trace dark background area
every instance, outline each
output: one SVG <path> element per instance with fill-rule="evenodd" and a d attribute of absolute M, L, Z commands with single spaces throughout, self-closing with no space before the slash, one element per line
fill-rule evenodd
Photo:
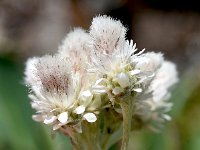
<path fill-rule="evenodd" d="M 30 102 L 27 96 L 28 90 L 23 83 L 23 74 L 25 61 L 29 57 L 55 53 L 62 40 L 69 31 L 75 27 L 81 27 L 88 30 L 92 19 L 94 16 L 106 14 L 121 20 L 124 25 L 128 28 L 127 39 L 133 39 L 139 49 L 146 48 L 146 51 L 151 51 L 162 52 L 167 59 L 176 63 L 179 74 L 180 81 L 173 89 L 171 100 L 174 104 L 172 111 L 170 113 L 172 117 L 172 121 L 168 122 L 160 133 L 153 133 L 149 131 L 135 132 L 131 137 L 130 150 L 193 150 L 200 149 L 200 49 L 200 8 L 197 1 L 192 0 L 188 1 L 174 0 L 108 0 L 45 0 L 0 0 L 0 150 L 20 150 L 24 149 L 35 150 L 45 149 L 52 150 L 71 149 L 69 140 L 60 134 L 54 135 L 49 128 L 33 121 L 30 116 L 34 113 L 30 106 Z"/>

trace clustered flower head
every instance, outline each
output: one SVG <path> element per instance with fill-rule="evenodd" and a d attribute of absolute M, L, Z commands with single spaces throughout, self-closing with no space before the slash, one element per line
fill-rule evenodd
<path fill-rule="evenodd" d="M 111 108 L 120 116 L 122 116 L 122 109 L 119 103 L 128 97 L 132 102 L 132 126 L 139 123 L 143 126 L 153 129 L 155 122 L 160 125 L 171 117 L 166 114 L 170 109 L 172 105 L 168 100 L 170 96 L 169 88 L 178 81 L 177 76 L 176 66 L 171 62 L 164 60 L 162 53 L 148 52 L 145 53 L 145 49 L 138 51 L 132 40 L 126 40 L 126 33 L 127 29 L 123 26 L 121 22 L 110 17 L 106 16 L 96 16 L 93 20 L 88 32 L 80 28 L 76 28 L 68 34 L 63 41 L 56 54 L 39 57 L 30 58 L 26 64 L 25 77 L 25 81 L 30 89 L 29 97 L 31 100 L 32 107 L 36 110 L 36 114 L 32 116 L 34 120 L 50 125 L 56 130 L 64 127 L 66 128 L 70 127 L 77 132 L 83 132 L 81 127 L 84 122 L 93 123 L 99 119 L 99 115 L 104 109 Z"/>

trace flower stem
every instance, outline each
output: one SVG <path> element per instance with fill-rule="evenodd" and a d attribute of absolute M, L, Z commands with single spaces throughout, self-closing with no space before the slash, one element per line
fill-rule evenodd
<path fill-rule="evenodd" d="M 123 134 L 122 141 L 121 150 L 127 150 L 128 148 L 129 136 L 131 127 L 132 111 L 132 100 L 130 96 L 129 98 L 125 99 L 121 99 L 120 101 L 120 105 L 122 109 L 123 119 Z"/>

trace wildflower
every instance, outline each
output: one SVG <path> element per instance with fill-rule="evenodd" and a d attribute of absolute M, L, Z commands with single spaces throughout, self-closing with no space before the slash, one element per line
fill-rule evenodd
<path fill-rule="evenodd" d="M 85 149 L 91 145 L 99 145 L 95 149 L 101 145 L 106 149 L 109 144 L 107 141 L 117 141 L 118 137 L 112 136 L 117 133 L 122 123 L 123 128 L 122 143 L 122 150 L 127 149 L 129 135 L 131 130 L 135 130 L 137 125 L 155 130 L 161 126 L 164 121 L 171 119 L 166 113 L 171 109 L 172 103 L 168 102 L 170 95 L 169 89 L 178 81 L 176 67 L 172 62 L 166 61 L 161 53 L 149 52 L 145 53 L 145 49 L 138 51 L 132 40 L 128 41 L 125 36 L 127 30 L 120 21 L 111 18 L 107 16 L 99 16 L 94 18 L 90 27 L 89 33 L 80 28 L 76 28 L 68 34 L 59 47 L 58 52 L 53 56 L 48 55 L 41 57 L 35 57 L 28 60 L 26 65 L 25 76 L 25 81 L 31 90 L 29 96 L 32 101 L 32 106 L 36 111 L 36 115 L 32 115 L 34 120 L 53 126 L 54 130 L 60 129 L 61 131 L 70 136 L 77 149 Z M 98 140 L 105 136 L 106 140 Z M 83 139 L 78 141 L 75 139 Z M 80 134 L 73 134 L 78 132 Z M 81 141 L 84 143 L 79 144 Z"/>
<path fill-rule="evenodd" d="M 75 70 L 70 62 L 70 61 L 66 59 L 62 59 L 57 56 L 52 56 L 48 55 L 40 58 L 33 58 L 28 60 L 25 73 L 26 77 L 25 80 L 27 84 L 31 88 L 32 92 L 28 95 L 32 100 L 32 107 L 37 110 L 36 115 L 33 115 L 33 119 L 37 121 L 44 122 L 42 123 L 53 125 L 53 129 L 55 130 L 66 124 L 70 123 L 75 125 L 77 121 L 82 121 L 78 116 L 74 116 L 74 114 L 83 114 L 83 120 L 85 117 L 88 122 L 93 122 L 96 115 L 92 113 L 85 113 L 85 108 L 88 104 L 83 103 L 83 106 L 77 106 L 81 103 L 78 101 L 82 100 L 83 101 L 84 92 L 81 93 L 83 87 L 82 82 L 82 78 L 81 74 L 76 74 L 71 70 Z M 85 95 L 84 99 L 91 101 L 92 96 Z M 87 118 L 92 114 L 93 119 Z"/>
<path fill-rule="evenodd" d="M 120 95 L 125 95 L 129 94 L 129 95 L 133 92 L 137 93 L 141 93 L 143 91 L 143 87 L 147 85 L 147 83 L 144 83 L 153 79 L 154 75 L 161 64 L 163 60 L 162 54 L 158 53 L 151 52 L 143 54 L 144 50 L 137 52 L 136 46 L 131 39 L 130 42 L 125 39 L 126 28 L 118 21 L 112 19 L 109 17 L 103 16 L 94 18 L 92 24 L 90 28 L 90 34 L 92 37 L 93 42 L 92 61 L 91 70 L 98 73 L 99 79 L 93 87 L 94 92 L 101 93 L 108 93 L 111 97 L 110 99 L 114 105 L 113 99 Z"/>
<path fill-rule="evenodd" d="M 108 17 L 104 16 L 101 17 L 97 17 L 93 19 L 90 29 L 90 34 L 92 37 L 92 44 L 93 48 L 92 55 L 92 61 L 91 70 L 95 72 L 100 79 L 97 80 L 93 87 L 93 91 L 97 93 L 107 94 L 109 99 L 117 112 L 122 113 L 123 117 L 123 129 L 124 131 L 123 136 L 122 149 L 126 149 L 128 142 L 128 138 L 130 130 L 132 115 L 141 118 L 138 120 L 143 120 L 144 126 L 150 119 L 159 122 L 163 122 L 162 119 L 168 120 L 170 117 L 164 113 L 170 110 L 171 104 L 166 101 L 169 97 L 168 88 L 172 85 L 177 82 L 177 73 L 173 64 L 164 60 L 161 53 L 148 52 L 144 53 L 145 49 L 137 53 L 136 44 L 135 45 L 132 40 L 130 42 L 125 39 L 126 28 L 119 22 Z M 171 69 L 171 75 L 168 74 L 167 69 Z M 133 107 L 136 110 L 132 111 Z M 135 124 L 135 120 L 133 124 Z"/>
<path fill-rule="evenodd" d="M 156 131 L 161 127 L 163 122 L 166 120 L 170 120 L 172 118 L 166 114 L 171 109 L 172 105 L 173 104 L 167 100 L 171 97 L 169 90 L 173 84 L 177 83 L 178 81 L 176 68 L 174 64 L 168 61 L 164 61 L 158 70 L 154 78 L 150 83 L 150 84 L 147 89 L 146 94 L 140 95 L 139 94 L 137 98 L 136 96 L 136 102 L 135 107 L 136 105 L 136 110 L 134 116 L 134 117 L 138 118 L 138 116 L 141 120 L 143 124 L 143 126 L 147 125 L 148 127 L 149 128 L 155 131 Z"/>

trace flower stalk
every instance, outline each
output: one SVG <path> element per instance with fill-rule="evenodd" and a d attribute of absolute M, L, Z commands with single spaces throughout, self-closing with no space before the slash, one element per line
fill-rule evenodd
<path fill-rule="evenodd" d="M 120 99 L 120 105 L 122 109 L 123 121 L 123 132 L 122 141 L 121 150 L 126 150 L 128 149 L 129 137 L 131 130 L 132 115 L 133 109 L 132 111 L 133 105 L 132 106 L 133 102 L 133 99 L 130 97 L 124 99 Z"/>

